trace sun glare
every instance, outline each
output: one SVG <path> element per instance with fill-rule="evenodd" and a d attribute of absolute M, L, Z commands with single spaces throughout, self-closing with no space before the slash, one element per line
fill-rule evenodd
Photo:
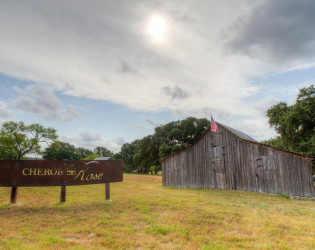
<path fill-rule="evenodd" d="M 166 25 L 165 21 L 162 17 L 158 16 L 153 16 L 155 17 L 152 17 L 149 23 L 148 30 L 149 35 L 156 40 L 161 41 L 159 40 L 163 40 L 163 37 L 165 33 Z"/>

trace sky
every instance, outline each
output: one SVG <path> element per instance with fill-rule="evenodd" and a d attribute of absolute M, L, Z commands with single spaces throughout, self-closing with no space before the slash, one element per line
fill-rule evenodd
<path fill-rule="evenodd" d="M 293 104 L 300 88 L 306 87 L 315 83 L 315 0 L 290 1 L 286 0 L 178 0 L 171 1 L 133 0 L 53 0 L 0 0 L 0 123 L 7 121 L 23 121 L 28 124 L 37 123 L 56 129 L 60 140 L 78 146 L 92 149 L 102 145 L 117 153 L 123 144 L 153 133 L 155 127 L 191 116 L 210 119 L 211 114 L 216 121 L 242 131 L 259 141 L 268 139 L 276 135 L 266 116 L 266 110 L 281 101 Z"/>

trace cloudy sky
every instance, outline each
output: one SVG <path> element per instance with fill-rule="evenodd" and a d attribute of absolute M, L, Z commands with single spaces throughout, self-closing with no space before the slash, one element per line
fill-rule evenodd
<path fill-rule="evenodd" d="M 162 1 L 144 0 L 53 0 L 0 0 L 0 122 L 11 120 L 43 124 L 57 129 L 60 140 L 84 147 L 106 146 L 115 152 L 119 151 L 121 145 L 152 133 L 156 126 L 191 116 L 210 118 L 210 113 L 217 121 L 243 131 L 258 140 L 268 139 L 276 134 L 269 127 L 265 113 L 268 108 L 282 100 L 292 105 L 300 88 L 315 83 L 315 0 L 287 0 L 195 0 Z"/>

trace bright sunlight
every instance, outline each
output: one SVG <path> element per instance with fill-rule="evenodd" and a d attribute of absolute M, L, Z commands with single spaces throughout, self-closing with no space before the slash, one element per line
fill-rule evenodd
<path fill-rule="evenodd" d="M 148 27 L 148 32 L 152 38 L 156 41 L 162 41 L 164 37 L 166 27 L 166 23 L 164 19 L 160 16 L 153 16 L 150 21 Z"/>

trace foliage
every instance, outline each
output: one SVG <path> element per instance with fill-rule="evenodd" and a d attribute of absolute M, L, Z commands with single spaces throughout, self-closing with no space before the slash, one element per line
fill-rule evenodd
<path fill-rule="evenodd" d="M 205 118 L 199 119 L 193 117 L 189 117 L 183 120 L 175 121 L 155 128 L 155 133 L 133 142 L 124 144 L 121 149 L 119 155 L 124 161 L 126 171 L 131 171 L 136 169 L 141 173 L 145 173 L 152 172 L 156 173 L 161 170 L 161 165 L 160 160 L 196 142 L 210 126 L 210 121 Z"/>
<path fill-rule="evenodd" d="M 155 134 L 156 136 L 164 139 L 164 143 L 168 145 L 175 145 L 184 144 L 185 146 L 189 146 L 198 140 L 202 136 L 205 131 L 210 125 L 210 121 L 205 118 L 199 119 L 193 117 L 189 117 L 183 120 L 171 122 L 165 125 L 160 126 L 155 129 Z"/>
<path fill-rule="evenodd" d="M 133 161 L 137 166 L 138 172 L 148 174 L 149 170 L 152 165 L 157 166 L 157 171 L 155 171 L 157 174 L 160 165 L 159 158 L 159 147 L 161 139 L 154 135 L 149 135 L 140 140 L 137 150 L 133 157 Z"/>
<path fill-rule="evenodd" d="M 77 148 L 76 148 L 75 152 L 76 151 L 77 158 L 82 159 L 88 157 L 93 154 L 92 150 L 81 147 Z"/>
<path fill-rule="evenodd" d="M 45 149 L 43 154 L 43 158 L 47 160 L 93 160 L 94 158 L 101 157 L 107 157 L 105 156 L 113 157 L 114 155 L 112 152 L 104 147 L 96 147 L 92 152 L 92 150 L 81 147 L 76 148 L 75 146 L 68 143 L 63 142 L 59 141 L 57 141 Z M 103 154 L 94 153 L 96 152 L 100 152 Z"/>
<path fill-rule="evenodd" d="M 310 156 L 315 156 L 315 89 L 313 84 L 309 87 L 300 89 L 300 91 L 294 105 L 289 106 L 285 103 L 281 102 L 267 110 L 267 115 L 271 126 L 275 128 L 276 132 L 281 136 L 270 140 L 267 142 L 275 146 L 280 146 L 285 149 Z"/>
<path fill-rule="evenodd" d="M 53 142 L 57 139 L 56 130 L 52 128 L 46 128 L 39 124 L 33 124 L 27 125 L 23 122 L 19 122 L 9 121 L 2 124 L 0 135 L 0 159 L 8 159 L 21 160 L 26 154 L 30 154 L 34 153 L 37 154 L 41 154 L 41 147 L 40 143 L 49 143 Z"/>
<path fill-rule="evenodd" d="M 46 148 L 43 153 L 43 159 L 48 160 L 79 160 L 79 154 L 78 156 L 76 150 L 75 146 L 68 143 L 57 141 L 49 147 Z"/>
<path fill-rule="evenodd" d="M 101 147 L 100 146 L 96 147 L 93 151 L 94 154 L 97 154 L 101 156 L 102 157 L 113 157 L 114 155 L 114 153 L 105 147 Z"/>
<path fill-rule="evenodd" d="M 81 159 L 82 160 L 94 160 L 96 158 L 103 157 L 101 155 L 97 154 L 92 154 L 86 157 Z"/>
<path fill-rule="evenodd" d="M 130 143 L 125 143 L 121 148 L 121 150 L 119 154 L 120 158 L 124 160 L 124 170 L 128 172 L 129 171 L 131 171 L 137 169 L 137 166 L 133 159 L 133 158 L 137 151 L 138 146 L 140 142 L 140 140 L 136 140 Z"/>
<path fill-rule="evenodd" d="M 285 149 L 285 145 L 284 147 L 282 139 L 280 136 L 276 136 L 276 137 L 269 139 L 270 140 L 261 141 L 261 143 L 272 146 L 282 149 Z"/>

